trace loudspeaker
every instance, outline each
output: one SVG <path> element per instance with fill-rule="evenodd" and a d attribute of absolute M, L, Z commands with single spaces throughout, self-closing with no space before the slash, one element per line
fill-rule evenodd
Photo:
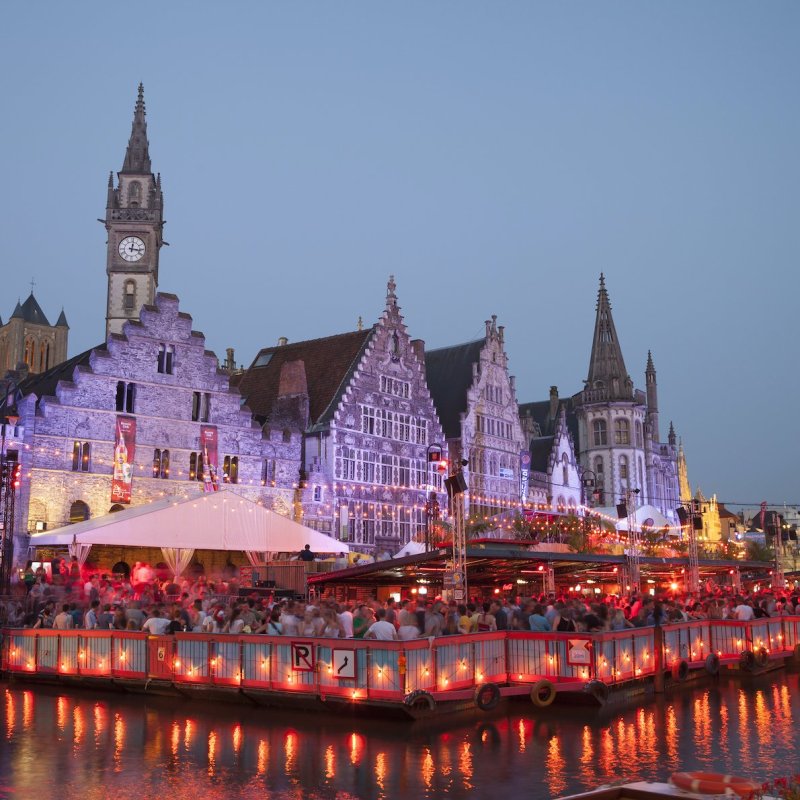
<path fill-rule="evenodd" d="M 675 509 L 677 515 L 681 526 L 685 526 L 688 522 L 689 518 L 687 510 L 682 506 Z"/>
<path fill-rule="evenodd" d="M 627 507 L 627 503 L 619 503 L 616 507 L 618 518 L 621 519 L 626 518 L 628 514 Z"/>
<path fill-rule="evenodd" d="M 459 470 L 457 473 L 449 477 L 445 481 L 445 485 L 448 493 L 451 497 L 464 492 L 468 489 L 463 471 Z"/>
<path fill-rule="evenodd" d="M 703 530 L 703 520 L 701 515 L 694 515 L 693 518 L 693 526 L 694 530 Z"/>

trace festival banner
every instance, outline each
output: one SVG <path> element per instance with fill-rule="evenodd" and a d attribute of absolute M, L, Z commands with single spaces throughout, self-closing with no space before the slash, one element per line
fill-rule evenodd
<path fill-rule="evenodd" d="M 136 419 L 132 417 L 118 416 L 116 420 L 114 458 L 111 497 L 112 504 L 130 504 L 133 467 L 135 453 Z"/>
<path fill-rule="evenodd" d="M 205 426 L 201 426 L 200 443 L 203 460 L 203 468 L 202 479 L 204 486 L 204 491 L 218 491 L 218 439 L 216 426 Z"/>
<path fill-rule="evenodd" d="M 529 451 L 522 451 L 520 455 L 520 497 L 522 504 L 527 503 L 529 484 L 531 461 L 531 456 Z"/>

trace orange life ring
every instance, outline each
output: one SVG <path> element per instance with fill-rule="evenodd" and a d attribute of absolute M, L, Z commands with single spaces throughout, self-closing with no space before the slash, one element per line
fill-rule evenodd
<path fill-rule="evenodd" d="M 761 784 L 751 780 L 735 776 L 715 773 L 689 772 L 673 773 L 670 780 L 677 787 L 683 790 L 703 794 L 723 794 L 728 790 L 732 791 L 740 797 L 747 797 L 753 793 L 761 790 Z"/>

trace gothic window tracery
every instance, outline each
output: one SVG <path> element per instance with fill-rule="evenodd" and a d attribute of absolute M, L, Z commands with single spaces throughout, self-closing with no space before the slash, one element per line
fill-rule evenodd
<path fill-rule="evenodd" d="M 595 446 L 603 446 L 607 445 L 607 425 L 605 419 L 597 419 L 593 421 L 593 438 Z"/>
<path fill-rule="evenodd" d="M 630 421 L 624 418 L 617 418 L 615 421 L 615 444 L 620 445 L 630 445 Z"/>

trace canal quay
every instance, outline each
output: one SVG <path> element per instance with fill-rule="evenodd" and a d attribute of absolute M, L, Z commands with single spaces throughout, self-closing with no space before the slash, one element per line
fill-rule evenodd
<path fill-rule="evenodd" d="M 561 705 L 535 710 L 530 703 L 516 698 L 489 716 L 453 715 L 433 721 L 409 723 L 345 718 L 332 713 L 306 713 L 163 698 L 7 682 L 0 684 L 0 797 L 14 800 L 56 785 L 61 799 L 114 797 L 119 800 L 154 798 L 235 798 L 373 800 L 380 798 L 496 798 L 500 789 L 507 798 L 552 798 L 609 783 L 666 779 L 670 773 L 683 770 L 740 774 L 764 780 L 789 773 L 797 764 L 796 732 L 800 719 L 800 689 L 797 672 L 779 670 L 743 681 L 722 677 L 605 710 Z"/>

